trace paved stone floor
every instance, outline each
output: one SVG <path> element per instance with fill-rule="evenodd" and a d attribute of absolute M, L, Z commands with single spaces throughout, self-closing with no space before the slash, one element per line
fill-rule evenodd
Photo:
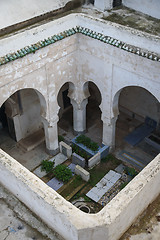
<path fill-rule="evenodd" d="M 20 148 L 16 142 L 10 137 L 6 129 L 1 129 L 0 132 L 0 148 L 10 155 L 14 158 L 24 166 L 31 171 L 37 167 L 39 164 L 40 166 L 41 161 L 44 160 L 51 158 L 52 157 L 48 155 L 45 150 L 45 143 L 41 143 L 39 146 L 32 150 L 27 152 Z"/>

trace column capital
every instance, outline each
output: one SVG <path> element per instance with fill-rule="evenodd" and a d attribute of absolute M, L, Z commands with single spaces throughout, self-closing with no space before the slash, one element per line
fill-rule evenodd
<path fill-rule="evenodd" d="M 59 119 L 57 115 L 53 118 L 51 119 L 43 118 L 45 117 L 41 116 L 41 119 L 43 123 L 46 127 L 52 127 L 56 124 L 58 124 L 56 123 L 60 120 Z"/>
<path fill-rule="evenodd" d="M 71 99 L 71 104 L 72 104 L 74 109 L 81 110 L 83 110 L 86 106 L 88 103 L 88 98 L 86 99 L 84 99 L 77 102 L 75 99 Z"/>

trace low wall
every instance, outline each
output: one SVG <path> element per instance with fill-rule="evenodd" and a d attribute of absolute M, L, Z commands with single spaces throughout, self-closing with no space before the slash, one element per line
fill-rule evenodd
<path fill-rule="evenodd" d="M 79 175 L 80 176 L 81 176 L 84 181 L 88 182 L 90 178 L 90 173 L 81 167 L 82 166 L 76 165 L 75 170 L 75 174 Z"/>
<path fill-rule="evenodd" d="M 82 144 L 80 143 L 76 143 L 76 138 L 79 136 L 77 136 L 73 139 L 71 140 L 72 144 L 77 146 L 82 150 L 86 152 L 88 156 L 89 155 L 91 157 L 92 157 L 99 152 L 100 154 L 100 159 L 101 159 L 107 156 L 109 152 L 109 149 L 110 147 L 106 145 L 102 144 L 102 147 L 99 146 L 98 150 L 97 151 L 93 151 Z"/>
<path fill-rule="evenodd" d="M 59 143 L 60 147 L 60 152 L 69 158 L 71 157 L 72 153 L 72 148 L 64 142 L 62 141 Z"/>
<path fill-rule="evenodd" d="M 81 211 L 67 201 L 33 174 L 14 159 L 3 151 L 0 149 L 0 183 L 12 193 L 48 225 L 52 229 L 61 235 L 65 240 L 98 240 L 96 239 L 117 240 L 124 233 L 133 222 L 139 214 L 141 214 L 147 207 L 160 193 L 160 154 L 149 164 L 108 204 L 97 214 L 88 214 Z"/>
<path fill-rule="evenodd" d="M 72 163 L 80 166 L 83 168 L 85 167 L 86 162 L 84 158 L 79 155 L 75 153 L 73 153 L 72 156 Z"/>
<path fill-rule="evenodd" d="M 100 154 L 98 151 L 98 153 L 93 156 L 93 157 L 88 160 L 88 168 L 91 169 L 92 168 L 99 163 L 100 163 L 101 157 L 100 159 Z"/>

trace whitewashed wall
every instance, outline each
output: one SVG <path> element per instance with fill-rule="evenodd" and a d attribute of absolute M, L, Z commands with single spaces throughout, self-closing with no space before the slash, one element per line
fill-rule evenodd
<path fill-rule="evenodd" d="M 160 1 L 158 0 L 146 0 L 148 1 L 144 0 L 122 0 L 124 6 L 125 4 L 125 6 L 141 12 L 149 15 L 155 18 L 156 18 L 160 19 Z"/>
<path fill-rule="evenodd" d="M 111 123 L 113 117 L 117 117 L 118 111 L 118 98 L 122 88 L 129 86 L 139 86 L 149 91 L 159 102 L 160 98 L 159 92 L 160 84 L 159 74 L 160 74 L 159 62 L 142 57 L 104 43 L 95 39 L 90 38 L 81 34 L 76 34 L 52 45 L 46 47 L 38 51 L 34 54 L 30 54 L 23 58 L 6 64 L 0 67 L 0 90 L 2 94 L 0 96 L 0 105 L 11 95 L 19 89 L 28 88 L 32 88 L 41 93 L 45 100 L 46 104 L 46 108 L 44 108 L 43 117 L 51 124 L 56 124 L 59 107 L 57 101 L 57 97 L 60 89 L 64 83 L 69 82 L 73 83 L 75 90 L 74 97 L 78 102 L 83 100 L 84 96 L 83 89 L 85 82 L 90 81 L 95 83 L 101 93 L 102 101 L 100 107 L 102 111 L 102 116 L 103 124 L 107 126 L 103 128 L 103 143 L 111 146 L 114 136 L 112 127 L 116 124 Z M 0 53 L 2 54 L 10 52 L 58 33 L 69 28 L 75 27 L 77 25 L 81 25 L 97 32 L 105 34 L 117 39 L 144 49 L 160 53 L 160 38 L 149 35 L 123 26 L 81 14 L 72 14 L 59 19 L 9 37 L 5 39 L 0 39 Z M 104 139 L 106 135 L 108 139 Z"/>

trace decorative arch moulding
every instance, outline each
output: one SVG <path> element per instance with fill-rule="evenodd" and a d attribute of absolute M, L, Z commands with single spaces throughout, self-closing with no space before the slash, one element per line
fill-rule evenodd
<path fill-rule="evenodd" d="M 97 40 L 102 42 L 106 44 L 112 45 L 112 46 L 128 52 L 148 59 L 153 61 L 157 61 L 160 62 L 160 56 L 155 53 L 147 51 L 132 45 L 130 45 L 117 39 L 98 33 L 87 28 L 85 28 L 81 26 L 77 26 L 75 27 L 67 30 L 56 35 L 54 35 L 46 39 L 40 41 L 30 46 L 27 46 L 13 53 L 8 54 L 2 57 L 0 57 L 0 65 L 3 65 L 7 63 L 23 57 L 29 54 L 34 53 L 40 49 L 59 41 L 65 38 L 75 34 L 80 33 L 89 37 Z"/>

